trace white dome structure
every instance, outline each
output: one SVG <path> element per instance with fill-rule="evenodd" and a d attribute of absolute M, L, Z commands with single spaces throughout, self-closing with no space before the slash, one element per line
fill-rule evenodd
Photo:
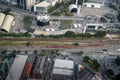
<path fill-rule="evenodd" d="M 72 12 L 77 12 L 78 8 L 77 10 L 77 5 L 73 4 L 72 3 L 69 7 L 69 11 Z"/>

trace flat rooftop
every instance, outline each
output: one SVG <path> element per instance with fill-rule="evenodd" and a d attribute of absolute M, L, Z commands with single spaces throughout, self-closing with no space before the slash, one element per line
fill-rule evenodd
<path fill-rule="evenodd" d="M 55 62 L 54 67 L 56 68 L 60 68 L 73 69 L 74 65 L 74 62 L 70 60 L 65 60 L 59 59 L 55 59 Z"/>
<path fill-rule="evenodd" d="M 28 56 L 26 55 L 16 55 L 15 59 L 10 69 L 7 77 L 6 80 L 19 80 L 20 78 L 25 64 Z"/>
<path fill-rule="evenodd" d="M 66 75 L 72 75 L 73 73 L 74 66 L 74 62 L 70 60 L 65 60 L 59 59 L 55 59 L 55 62 L 53 70 L 53 74 Z"/>

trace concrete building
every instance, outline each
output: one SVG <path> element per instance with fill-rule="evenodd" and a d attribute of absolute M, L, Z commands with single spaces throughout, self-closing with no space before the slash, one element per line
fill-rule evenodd
<path fill-rule="evenodd" d="M 29 57 L 26 55 L 16 55 L 15 59 L 11 67 L 7 76 L 6 80 L 19 80 L 20 78 L 24 67 L 27 59 Z"/>
<path fill-rule="evenodd" d="M 35 4 L 35 0 L 26 0 L 26 8 L 27 10 L 31 10 L 32 8 Z"/>
<path fill-rule="evenodd" d="M 103 0 L 89 0 L 89 1 L 85 3 L 83 1 L 83 5 L 90 8 L 102 8 L 104 5 L 105 1 Z"/>
<path fill-rule="evenodd" d="M 9 15 L 7 15 L 4 20 L 0 28 L 2 30 L 6 32 L 9 32 L 11 27 L 12 22 L 14 18 L 13 16 Z"/>
<path fill-rule="evenodd" d="M 37 0 L 20 0 L 20 6 L 24 9 L 31 11 L 33 6 L 35 5 L 36 1 Z"/>
<path fill-rule="evenodd" d="M 42 2 L 35 5 L 34 6 L 34 12 L 47 13 L 49 8 L 51 7 L 51 4 L 49 2 L 45 1 Z"/>
<path fill-rule="evenodd" d="M 5 14 L 1 13 L 0 14 L 0 27 L 1 27 L 5 17 Z"/>
<path fill-rule="evenodd" d="M 72 80 L 73 78 L 74 66 L 74 62 L 70 60 L 67 60 L 55 59 L 55 61 L 52 74 L 51 79 L 52 80 Z"/>

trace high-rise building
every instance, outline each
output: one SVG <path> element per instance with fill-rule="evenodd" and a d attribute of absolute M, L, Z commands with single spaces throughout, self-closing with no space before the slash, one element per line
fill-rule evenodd
<path fill-rule="evenodd" d="M 24 9 L 32 11 L 31 10 L 34 5 L 35 5 L 36 1 L 37 0 L 20 0 L 20 6 Z"/>

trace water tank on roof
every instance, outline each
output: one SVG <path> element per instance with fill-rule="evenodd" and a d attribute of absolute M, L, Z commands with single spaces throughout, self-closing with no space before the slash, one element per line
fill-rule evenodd
<path fill-rule="evenodd" d="M 69 11 L 72 12 L 77 12 L 77 5 L 73 4 L 72 3 L 69 7 Z"/>

